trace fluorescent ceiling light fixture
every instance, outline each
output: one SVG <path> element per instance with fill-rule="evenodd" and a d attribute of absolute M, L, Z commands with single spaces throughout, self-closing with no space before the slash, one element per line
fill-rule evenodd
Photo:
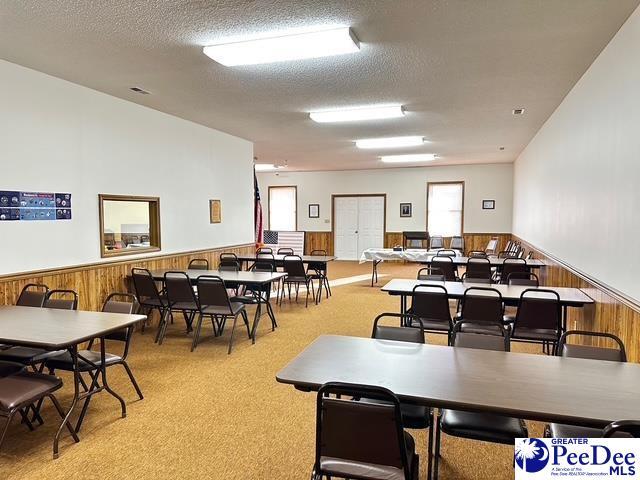
<path fill-rule="evenodd" d="M 367 120 L 373 120 L 395 118 L 404 116 L 404 111 L 402 105 L 381 105 L 379 106 L 372 106 L 326 111 L 322 111 L 310 112 L 310 118 L 315 121 L 321 123 L 358 121 Z"/>
<path fill-rule="evenodd" d="M 255 164 L 255 170 L 258 171 L 267 171 L 276 170 L 282 168 L 281 166 L 277 166 L 273 164 Z"/>
<path fill-rule="evenodd" d="M 218 63 L 229 66 L 260 64 L 322 57 L 352 53 L 360 50 L 360 43 L 349 27 L 343 27 L 330 29 L 270 37 L 223 44 L 218 44 L 204 47 L 203 52 Z"/>
<path fill-rule="evenodd" d="M 405 136 L 401 137 L 390 137 L 382 138 L 362 139 L 356 140 L 356 146 L 363 149 L 376 148 L 387 148 L 404 147 L 417 146 L 421 145 L 425 142 L 423 136 Z"/>
<path fill-rule="evenodd" d="M 397 155 L 381 156 L 380 158 L 382 162 L 389 163 L 398 163 L 415 162 L 419 162 L 432 161 L 436 159 L 436 154 L 409 154 L 407 155 Z"/>

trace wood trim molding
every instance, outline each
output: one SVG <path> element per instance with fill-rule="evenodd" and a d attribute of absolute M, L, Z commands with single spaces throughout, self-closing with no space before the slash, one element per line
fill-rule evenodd
<path fill-rule="evenodd" d="M 0 281 L 7 281 L 46 275 L 72 273 L 91 269 L 102 266 L 107 267 L 123 264 L 130 264 L 164 259 L 172 257 L 190 255 L 209 252 L 211 251 L 225 249 L 233 249 L 249 247 L 255 248 L 255 243 L 251 243 L 232 245 L 228 245 L 203 249 L 157 254 L 151 254 L 147 255 L 146 252 L 139 252 L 140 257 L 132 258 L 120 258 L 113 260 L 107 260 L 82 264 L 21 272 L 0 275 Z"/>
<path fill-rule="evenodd" d="M 547 257 L 572 274 L 602 291 L 609 296 L 639 313 L 640 313 L 640 301 L 632 298 L 609 285 L 576 268 L 555 256 L 523 239 L 513 234 L 512 237 L 515 241 L 519 241 L 527 245 L 537 252 Z"/>

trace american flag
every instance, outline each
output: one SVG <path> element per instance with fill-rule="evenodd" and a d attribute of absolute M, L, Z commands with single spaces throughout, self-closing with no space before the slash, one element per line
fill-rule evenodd
<path fill-rule="evenodd" d="M 261 202 L 259 188 L 256 174 L 254 166 L 254 189 L 255 197 L 254 214 L 255 236 L 256 244 L 262 243 L 263 239 L 263 218 Z"/>
<path fill-rule="evenodd" d="M 279 248 L 289 248 L 293 249 L 295 255 L 299 255 L 302 256 L 304 251 L 304 246 L 305 232 L 301 231 L 280 231 L 266 230 L 264 233 L 264 245 L 273 249 L 275 254 Z"/>

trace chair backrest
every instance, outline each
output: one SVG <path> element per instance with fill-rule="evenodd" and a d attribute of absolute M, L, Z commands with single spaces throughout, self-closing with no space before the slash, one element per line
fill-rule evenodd
<path fill-rule="evenodd" d="M 319 273 L 325 273 L 327 266 L 326 262 L 308 262 L 307 267 L 307 271 L 313 270 Z M 327 256 L 327 250 L 318 249 L 311 251 L 311 256 Z"/>
<path fill-rule="evenodd" d="M 521 293 L 512 334 L 514 338 L 521 328 L 532 329 L 540 329 L 560 331 L 561 327 L 561 312 L 560 297 L 556 291 L 544 289 L 533 288 L 527 289 Z"/>
<path fill-rule="evenodd" d="M 461 281 L 464 283 L 468 283 L 485 284 L 490 285 L 492 282 L 491 278 L 481 277 L 471 277 L 468 272 L 466 272 L 461 276 Z"/>
<path fill-rule="evenodd" d="M 198 303 L 189 277 L 185 272 L 177 271 L 167 271 L 164 275 L 164 282 L 167 298 L 170 305 L 178 303 Z"/>
<path fill-rule="evenodd" d="M 102 312 L 125 314 L 132 314 L 136 311 L 138 306 L 136 297 L 132 294 L 115 292 L 110 294 L 105 301 L 102 308 Z M 105 339 L 127 342 L 134 327 L 129 327 L 106 335 Z"/>
<path fill-rule="evenodd" d="M 312 256 L 327 256 L 327 251 L 323 249 L 314 249 L 316 250 L 312 250 L 311 255 Z"/>
<path fill-rule="evenodd" d="M 456 272 L 456 268 L 451 257 L 445 256 L 436 256 L 432 258 L 432 265 L 439 269 L 445 277 L 446 281 L 457 281 Z"/>
<path fill-rule="evenodd" d="M 512 272 L 508 274 L 506 283 L 509 285 L 530 286 L 535 287 L 539 287 L 539 280 L 537 275 L 533 273 L 529 272 Z"/>
<path fill-rule="evenodd" d="M 377 316 L 374 320 L 371 338 L 379 339 L 400 341 L 425 344 L 424 328 L 420 319 L 416 317 L 412 318 L 417 321 L 420 326 L 418 328 L 414 327 L 393 326 L 379 325 L 379 321 L 384 318 L 394 318 L 398 319 L 400 324 L 407 315 L 392 313 L 384 313 Z"/>
<path fill-rule="evenodd" d="M 160 295 L 155 282 L 149 270 L 141 268 L 132 268 L 132 276 L 135 293 L 139 303 L 144 305 L 147 299 L 157 300 L 161 302 Z"/>
<path fill-rule="evenodd" d="M 209 262 L 207 259 L 197 258 L 196 259 L 192 259 L 189 263 L 187 268 L 190 270 L 208 270 L 210 269 Z"/>
<path fill-rule="evenodd" d="M 464 252 L 464 238 L 461 236 L 453 236 L 450 241 L 449 249 L 459 250 L 463 252 Z"/>
<path fill-rule="evenodd" d="M 530 270 L 526 263 L 526 260 L 519 258 L 507 257 L 504 261 L 501 270 L 500 283 L 507 284 L 508 282 L 509 275 L 516 272 L 525 273 L 529 273 Z"/>
<path fill-rule="evenodd" d="M 257 272 L 261 272 L 272 273 L 275 271 L 273 263 L 272 263 L 268 261 L 267 262 L 263 261 L 256 261 L 252 267 L 251 266 L 251 271 Z M 271 288 L 270 284 L 268 288 Z"/>
<path fill-rule="evenodd" d="M 425 321 L 440 322 L 444 324 L 449 324 L 450 329 L 452 326 L 452 321 L 448 299 L 448 292 L 444 286 L 436 285 L 416 285 L 412 290 L 411 314 Z"/>
<path fill-rule="evenodd" d="M 468 257 L 472 258 L 474 257 L 487 258 L 488 254 L 484 251 L 474 250 L 468 252 Z"/>
<path fill-rule="evenodd" d="M 530 250 L 527 254 L 525 258 L 527 260 L 531 259 L 533 258 L 533 254 L 534 254 L 533 250 Z"/>
<path fill-rule="evenodd" d="M 296 255 L 286 255 L 283 260 L 283 267 L 288 277 L 306 277 L 306 273 L 303 262 L 301 257 Z"/>
<path fill-rule="evenodd" d="M 417 274 L 417 280 L 434 281 L 440 281 L 445 282 L 445 276 L 441 269 L 433 266 L 428 266 L 430 267 L 425 267 L 418 270 Z"/>
<path fill-rule="evenodd" d="M 504 251 L 500 251 L 498 254 L 498 258 L 517 258 L 517 254 L 512 251 L 508 251 L 506 250 Z"/>
<path fill-rule="evenodd" d="M 277 249 L 277 254 L 280 255 L 294 255 L 294 250 L 291 248 L 285 247 Z"/>
<path fill-rule="evenodd" d="M 410 480 L 411 476 L 402 422 L 399 400 L 392 392 L 382 387 L 347 384 L 334 382 L 323 385 L 317 393 L 316 444 L 315 470 L 320 474 L 320 457 L 329 457 L 352 463 L 372 464 L 397 468 L 405 474 L 401 478 Z M 362 402 L 345 398 L 346 397 L 377 399 L 381 402 Z M 333 394 L 341 398 L 329 397 Z"/>
<path fill-rule="evenodd" d="M 429 241 L 429 248 L 431 249 L 444 248 L 444 240 L 442 236 L 438 235 L 431 235 Z"/>
<path fill-rule="evenodd" d="M 22 290 L 16 302 L 16 306 L 42 307 L 44 303 L 46 295 L 50 288 L 43 284 L 27 284 Z"/>
<path fill-rule="evenodd" d="M 510 342 L 509 333 L 505 328 L 501 328 L 502 335 L 497 335 L 463 332 L 466 322 L 464 320 L 456 323 L 453 329 L 453 337 L 452 346 L 460 348 L 471 348 L 487 350 L 503 351 L 510 352 Z"/>
<path fill-rule="evenodd" d="M 449 249 L 441 249 L 436 252 L 436 256 L 445 257 L 453 257 L 457 256 L 457 252 L 453 250 Z"/>
<path fill-rule="evenodd" d="M 486 247 L 485 249 L 485 253 L 490 254 L 495 254 L 498 248 L 498 244 L 499 240 L 497 237 L 492 237 L 488 242 Z"/>
<path fill-rule="evenodd" d="M 503 316 L 502 295 L 498 290 L 486 287 L 470 287 L 465 290 L 462 300 L 461 309 L 461 316 L 463 321 L 467 322 L 496 324 L 502 324 Z"/>
<path fill-rule="evenodd" d="M 222 252 L 219 257 L 219 261 L 230 260 L 234 261 L 238 261 L 238 258 L 236 254 L 232 252 Z"/>
<path fill-rule="evenodd" d="M 273 254 L 273 252 L 272 248 L 266 247 L 261 247 L 257 249 L 256 254 L 265 253 Z"/>
<path fill-rule="evenodd" d="M 196 281 L 199 303 L 202 310 L 203 310 L 207 307 L 219 307 L 224 309 L 228 309 L 229 313 L 232 313 L 232 310 L 227 290 L 223 280 L 219 276 L 203 275 L 198 277 Z"/>
<path fill-rule="evenodd" d="M 606 438 L 613 436 L 617 433 L 626 433 L 630 435 L 635 438 L 640 438 L 640 420 L 621 420 L 619 421 L 615 421 L 606 426 L 603 432 L 603 437 Z"/>
<path fill-rule="evenodd" d="M 613 334 L 602 332 L 595 332 L 580 330 L 569 330 L 562 334 L 559 341 L 558 350 L 558 355 L 568 357 L 625 362 L 627 361 L 626 350 L 624 344 L 620 338 Z M 609 339 L 616 343 L 617 348 L 610 348 L 598 346 L 570 344 L 567 343 L 567 338 L 577 335 L 594 339 Z"/>
<path fill-rule="evenodd" d="M 55 290 L 51 290 L 47 292 L 44 300 L 43 307 L 52 309 L 71 310 L 77 310 L 78 306 L 78 295 L 74 290 L 57 289 Z"/>
<path fill-rule="evenodd" d="M 492 274 L 490 261 L 486 258 L 478 257 L 471 257 L 467 260 L 466 273 L 467 277 L 471 278 L 486 279 L 490 279 Z"/>
<path fill-rule="evenodd" d="M 240 265 L 238 261 L 229 259 L 223 259 L 225 260 L 220 260 L 218 267 L 219 272 L 220 271 L 227 271 L 236 272 L 240 271 Z"/>

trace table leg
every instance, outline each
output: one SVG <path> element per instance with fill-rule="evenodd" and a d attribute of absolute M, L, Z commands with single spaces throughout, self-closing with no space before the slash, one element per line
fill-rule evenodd
<path fill-rule="evenodd" d="M 59 457 L 59 441 L 62 431 L 69 421 L 71 415 L 78 401 L 80 384 L 78 366 L 77 345 L 74 345 L 68 349 L 72 359 L 74 382 L 74 395 L 71 404 L 58 429 L 54 437 L 53 448 L 53 458 L 56 459 Z"/>
<path fill-rule="evenodd" d="M 103 336 L 100 340 L 101 363 L 100 368 L 103 386 L 106 391 L 119 401 L 121 405 L 122 415 L 123 418 L 126 417 L 126 404 L 123 398 L 118 395 L 114 390 L 112 390 L 107 381 L 106 367 L 105 348 L 105 339 Z"/>
<path fill-rule="evenodd" d="M 566 333 L 567 329 L 568 313 L 568 309 L 567 305 L 563 305 L 562 310 L 561 331 Z"/>
<path fill-rule="evenodd" d="M 255 344 L 256 338 L 256 334 L 261 314 L 261 307 L 262 303 L 259 291 L 258 293 L 257 302 L 257 306 L 254 319 L 253 324 L 251 331 L 252 344 Z M 256 293 L 254 293 L 255 297 Z"/>
<path fill-rule="evenodd" d="M 371 286 L 373 287 L 375 282 L 376 284 L 378 280 L 377 267 L 380 262 L 381 261 L 373 260 L 372 263 L 372 271 Z"/>

